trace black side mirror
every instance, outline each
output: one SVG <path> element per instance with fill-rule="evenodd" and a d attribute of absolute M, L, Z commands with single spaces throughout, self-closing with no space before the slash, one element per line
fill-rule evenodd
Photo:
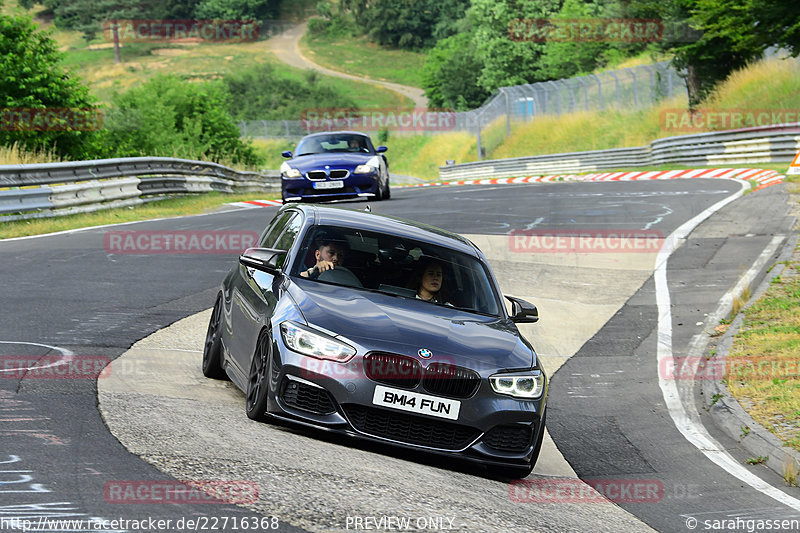
<path fill-rule="evenodd" d="M 282 270 L 278 267 L 278 260 L 280 256 L 286 254 L 286 250 L 273 249 L 269 248 L 249 248 L 239 257 L 239 261 L 242 265 L 272 274 L 278 273 Z"/>
<path fill-rule="evenodd" d="M 506 295 L 505 296 L 512 304 L 512 311 L 511 320 L 515 323 L 534 323 L 539 320 L 538 311 L 535 305 L 522 299 Z"/>
<path fill-rule="evenodd" d="M 292 154 L 293 155 L 291 151 L 283 151 L 281 155 L 285 158 L 292 158 Z"/>

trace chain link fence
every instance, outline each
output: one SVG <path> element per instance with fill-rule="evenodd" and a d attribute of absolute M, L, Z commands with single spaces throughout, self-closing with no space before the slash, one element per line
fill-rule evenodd
<path fill-rule="evenodd" d="M 424 128 L 404 131 L 411 133 L 436 133 L 444 131 L 467 131 L 476 133 L 480 153 L 481 137 L 480 130 L 504 117 L 506 124 L 506 134 L 510 133 L 512 122 L 525 122 L 542 115 L 558 115 L 580 111 L 594 111 L 632 109 L 642 109 L 656 105 L 659 101 L 677 96 L 688 96 L 685 81 L 677 71 L 670 66 L 668 60 L 658 63 L 621 69 L 565 79 L 500 88 L 484 105 L 474 110 L 451 113 L 451 127 L 428 130 Z M 344 129 L 335 121 L 329 121 L 328 126 L 320 128 L 319 122 L 312 129 L 305 120 L 251 120 L 239 122 L 242 135 L 258 138 L 273 138 L 294 139 L 315 131 Z"/>

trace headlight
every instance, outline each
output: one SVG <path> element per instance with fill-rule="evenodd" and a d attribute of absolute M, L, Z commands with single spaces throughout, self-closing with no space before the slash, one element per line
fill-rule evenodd
<path fill-rule="evenodd" d="M 489 381 L 494 391 L 500 394 L 508 395 L 516 398 L 529 399 L 537 399 L 543 395 L 546 379 L 544 373 L 540 370 L 531 370 L 522 372 L 497 374 L 490 376 Z"/>
<path fill-rule="evenodd" d="M 280 170 L 281 174 L 288 178 L 301 178 L 302 176 L 301 172 L 297 169 L 290 166 L 284 161 L 281 165 Z"/>
<path fill-rule="evenodd" d="M 292 322 L 282 322 L 280 327 L 284 343 L 292 350 L 308 356 L 340 362 L 344 362 L 351 358 L 357 352 L 354 348 L 333 338 L 326 334 L 308 327 L 301 326 Z"/>
<path fill-rule="evenodd" d="M 371 173 L 377 171 L 380 166 L 379 156 L 374 156 L 368 160 L 365 164 L 359 165 L 354 169 L 354 174 L 364 174 Z"/>
<path fill-rule="evenodd" d="M 358 165 L 354 170 L 354 174 L 367 174 L 376 171 L 376 168 L 369 165 L 363 164 L 362 165 Z"/>

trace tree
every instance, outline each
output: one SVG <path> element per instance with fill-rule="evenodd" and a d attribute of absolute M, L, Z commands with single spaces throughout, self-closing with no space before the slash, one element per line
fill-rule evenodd
<path fill-rule="evenodd" d="M 782 47 L 790 51 L 795 57 L 800 55 L 800 10 L 795 2 L 787 2 L 764 0 L 744 0 L 751 21 L 755 19 L 758 23 L 754 29 L 760 41 L 759 45 L 768 47 L 773 45 Z"/>
<path fill-rule="evenodd" d="M 87 145 L 93 138 L 96 122 L 89 123 L 74 119 L 80 115 L 90 120 L 94 113 L 95 104 L 86 86 L 78 79 L 70 75 L 61 65 L 62 57 L 50 33 L 37 31 L 37 27 L 29 17 L 0 15 L 0 107 L 3 111 L 3 124 L 0 128 L 0 145 L 18 143 L 28 149 L 53 149 L 61 156 L 69 158 L 79 158 L 84 155 Z"/>
<path fill-rule="evenodd" d="M 200 19 L 241 20 L 256 20 L 273 19 L 277 17 L 279 6 L 280 8 L 280 0 L 201 0 L 195 11 L 195 16 Z"/>
<path fill-rule="evenodd" d="M 483 64 L 477 56 L 471 35 L 467 33 L 459 33 L 439 41 L 435 47 L 428 52 L 423 69 L 423 86 L 431 107 L 464 110 L 479 107 L 490 94 L 476 83 Z"/>
<path fill-rule="evenodd" d="M 272 65 L 264 64 L 245 71 L 226 75 L 223 80 L 231 97 L 230 114 L 237 120 L 275 120 L 293 118 L 300 119 L 304 111 L 317 110 L 321 108 L 346 109 L 357 108 L 357 102 L 346 94 L 340 93 L 319 81 L 315 71 L 307 71 L 304 81 L 287 78 L 277 73 Z"/>
<path fill-rule="evenodd" d="M 547 41 L 539 60 L 540 67 L 543 75 L 551 79 L 560 79 L 591 72 L 598 66 L 602 66 L 604 54 L 612 47 L 611 43 L 599 41 L 562 40 L 564 41 Z M 559 12 L 553 19 L 580 19 L 601 18 L 611 15 L 610 10 L 606 9 L 604 5 L 598 2 L 583 2 L 579 0 L 565 0 Z"/>
<path fill-rule="evenodd" d="M 337 18 L 346 19 L 351 16 L 355 23 L 353 28 L 360 28 L 374 41 L 382 45 L 414 50 L 418 50 L 432 47 L 438 40 L 454 34 L 457 23 L 462 18 L 469 4 L 468 0 L 340 0 Z"/>
<path fill-rule="evenodd" d="M 483 67 L 478 78 L 478 85 L 484 90 L 492 92 L 501 87 L 538 81 L 547 78 L 540 69 L 539 60 L 545 48 L 545 44 L 513 36 L 509 30 L 512 24 L 520 21 L 549 18 L 558 11 L 560 4 L 559 0 L 473 0 L 466 16 L 471 23 L 473 40 L 478 57 L 483 58 Z"/>
<path fill-rule="evenodd" d="M 690 108 L 697 106 L 719 82 L 723 80 L 733 71 L 744 67 L 750 62 L 761 57 L 765 49 L 758 41 L 753 32 L 754 23 L 738 3 L 725 0 L 710 2 L 706 0 L 677 0 L 676 3 L 680 9 L 690 14 L 689 23 L 701 32 L 697 39 L 684 42 L 665 42 L 674 54 L 673 63 L 679 68 L 685 70 L 688 90 Z M 723 17 L 722 21 L 715 21 L 714 17 Z"/>
<path fill-rule="evenodd" d="M 796 55 L 800 47 L 800 11 L 790 2 L 785 4 L 771 0 L 633 0 L 629 8 L 640 15 L 660 18 L 668 30 L 676 28 L 683 31 L 667 31 L 664 38 L 658 45 L 659 50 L 674 55 L 673 64 L 684 72 L 688 89 L 690 107 L 696 107 L 712 89 L 732 72 L 761 57 L 766 49 L 773 45 L 785 46 Z"/>
<path fill-rule="evenodd" d="M 230 96 L 222 82 L 185 83 L 175 76 L 159 76 L 114 98 L 114 108 L 107 119 L 106 144 L 112 155 L 118 157 L 143 156 L 141 155 L 179 157 L 255 165 L 261 162 L 251 146 L 241 139 L 239 130 L 229 112 Z"/>

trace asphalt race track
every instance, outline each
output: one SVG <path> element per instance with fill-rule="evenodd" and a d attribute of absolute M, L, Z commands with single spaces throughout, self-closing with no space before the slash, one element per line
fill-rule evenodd
<path fill-rule="evenodd" d="M 579 228 L 604 232 L 637 231 L 664 238 L 714 205 L 741 192 L 741 183 L 725 180 L 696 179 L 648 182 L 529 184 L 393 189 L 391 201 L 370 204 L 373 211 L 415 219 L 470 236 L 489 258 L 505 292 L 531 300 L 540 308 L 541 322 L 524 327 L 551 375 L 548 428 L 551 438 L 527 484 L 513 485 L 471 465 L 329 436 L 289 425 L 251 423 L 244 414 L 244 396 L 228 383 L 202 379 L 199 367 L 206 318 L 218 285 L 237 255 L 233 249 L 223 253 L 121 253 L 110 239 L 124 230 L 145 234 L 189 231 L 242 236 L 260 232 L 277 208 L 237 209 L 199 216 L 139 223 L 0 242 L 3 317 L 0 335 L 0 530 L 38 529 L 45 531 L 176 531 L 203 530 L 360 531 L 364 530 L 551 531 L 634 531 L 747 530 L 746 520 L 800 519 L 800 492 L 761 465 L 741 467 L 783 495 L 778 497 L 711 458 L 713 450 L 696 448 L 675 424 L 675 404 L 665 400 L 672 389 L 658 360 L 664 349 L 664 297 L 672 318 L 667 348 L 675 358 L 691 354 L 694 338 L 705 331 L 720 301 L 765 250 L 773 262 L 792 231 L 783 184 L 769 187 L 733 200 L 694 229 L 654 275 L 658 251 L 653 247 L 555 251 L 533 247 L 530 236 Z M 679 383 L 678 400 L 740 467 L 748 456 L 706 418 L 696 384 Z M 166 502 L 137 493 L 127 499 L 132 486 L 185 487 L 188 480 L 221 490 L 221 502 L 195 492 Z M 20 363 L 74 363 L 70 376 L 18 370 Z M 614 502 L 585 493 L 579 478 L 602 491 Z M 115 362 L 98 376 L 75 363 L 89 361 L 98 369 Z M 59 518 L 85 520 L 81 526 L 51 523 Z M 360 209 L 366 204 L 350 201 L 341 207 Z M 239 498 L 224 498 L 233 484 Z M 741 527 L 712 528 L 740 520 Z M 535 490 L 558 485 L 562 492 Z"/>

